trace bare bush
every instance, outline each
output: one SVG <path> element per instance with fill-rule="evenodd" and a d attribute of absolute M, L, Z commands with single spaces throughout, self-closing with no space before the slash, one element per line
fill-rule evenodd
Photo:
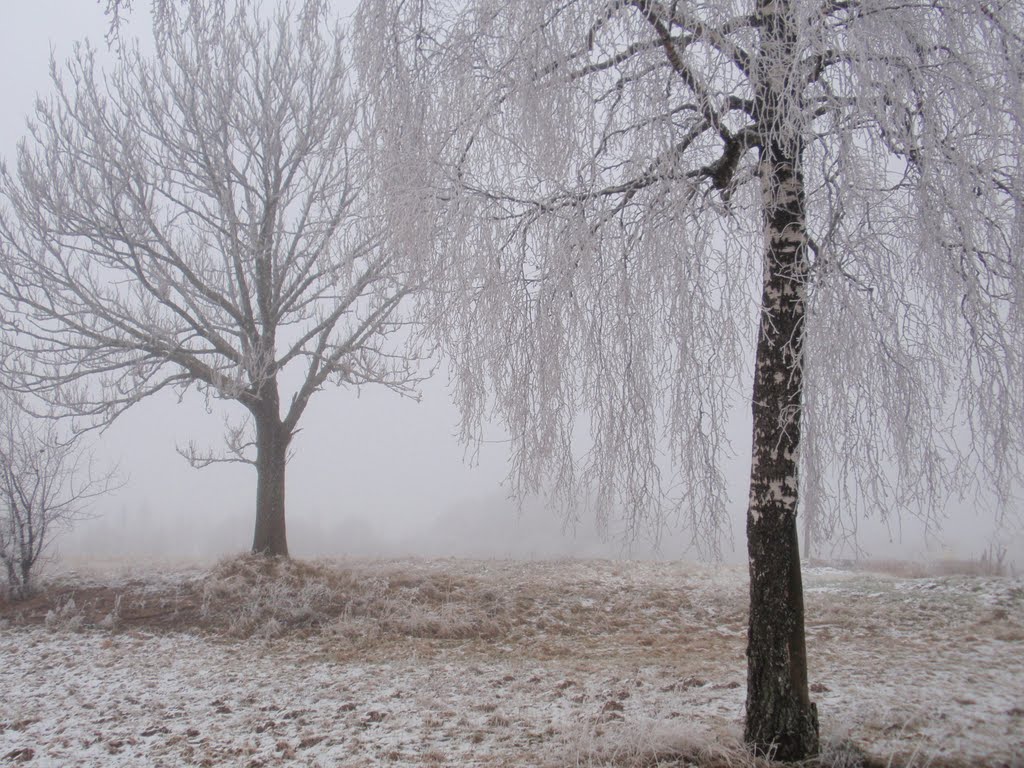
<path fill-rule="evenodd" d="M 16 397 L 7 393 L 0 400 L 0 537 L 0 561 L 6 573 L 6 592 L 14 600 L 24 599 L 32 593 L 37 566 L 58 531 L 69 526 L 86 513 L 90 500 L 110 489 L 113 475 L 95 472 L 91 454 L 81 443 L 65 437 L 55 421 L 31 416 Z"/>

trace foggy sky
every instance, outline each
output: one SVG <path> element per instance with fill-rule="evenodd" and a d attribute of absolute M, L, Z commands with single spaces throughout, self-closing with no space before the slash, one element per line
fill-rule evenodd
<path fill-rule="evenodd" d="M 507 450 L 499 443 L 482 447 L 477 467 L 465 464 L 466 449 L 454 438 L 459 415 L 448 399 L 444 372 L 424 386 L 422 403 L 404 399 L 382 388 L 328 389 L 315 395 L 301 422 L 286 480 L 290 543 L 294 555 L 453 555 L 547 557 L 571 554 L 591 556 L 650 555 L 655 551 L 643 540 L 629 550 L 615 534 L 608 542 L 598 537 L 590 521 L 582 521 L 574 532 L 563 533 L 560 520 L 537 499 L 528 503 L 521 518 L 500 484 L 506 473 Z M 206 557 L 246 550 L 251 542 L 255 488 L 255 470 L 242 465 L 218 465 L 202 470 L 192 469 L 174 450 L 193 439 L 199 447 L 220 448 L 224 416 L 241 414 L 220 401 L 207 402 L 192 393 L 181 402 L 169 392 L 134 406 L 99 438 L 98 459 L 119 465 L 125 486 L 96 504 L 95 519 L 81 523 L 58 543 L 64 553 L 128 558 L 161 554 L 171 557 Z M 5 107 L 0 122 L 0 154 L 10 163 L 36 93 L 49 91 L 49 59 L 51 48 L 59 63 L 71 53 L 73 42 L 86 36 L 109 59 L 104 38 L 109 23 L 95 0 L 35 0 L 31 3 L 9 3 L 0 33 L 0 99 Z M 926 554 L 970 556 L 981 552 L 994 526 L 991 515 L 952 508 L 955 517 Z M 747 420 L 740 414 L 734 440 L 739 457 L 730 465 L 734 540 L 723 547 L 727 561 L 744 561 L 743 521 L 749 436 L 742 432 Z M 926 555 L 918 525 L 904 520 L 902 546 L 889 545 L 890 532 L 878 525 L 865 525 L 863 541 L 876 555 Z M 125 33 L 148 38 L 148 2 L 139 2 Z M 671 558 L 688 555 L 685 532 L 663 539 L 659 555 Z M 1024 538 L 1018 534 L 1011 546 L 1019 566 L 1024 558 Z M 354 1 L 337 2 L 338 10 L 351 10 Z"/>

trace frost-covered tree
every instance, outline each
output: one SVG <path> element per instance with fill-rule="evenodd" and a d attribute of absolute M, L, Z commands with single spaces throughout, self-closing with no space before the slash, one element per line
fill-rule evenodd
<path fill-rule="evenodd" d="M 6 366 L 14 387 L 38 394 L 86 424 L 108 424 L 133 404 L 160 391 L 196 389 L 207 397 L 237 401 L 245 410 L 245 420 L 227 430 L 227 452 L 184 451 L 197 466 L 220 460 L 245 461 L 258 470 L 253 551 L 286 556 L 285 469 L 289 447 L 311 397 L 323 387 L 380 384 L 405 393 L 416 383 L 415 350 L 408 347 L 397 308 L 413 287 L 399 261 L 384 249 L 379 223 L 367 208 L 365 114 L 350 79 L 343 30 L 329 17 L 331 4 L 312 0 L 267 12 L 249 1 L 164 3 L 155 18 L 156 54 L 152 59 L 122 38 L 115 66 L 101 72 L 93 50 L 82 44 L 66 67 L 53 66 L 53 95 L 39 101 L 14 165 L 0 172 L 0 289 L 3 322 L 15 350 Z"/>
<path fill-rule="evenodd" d="M 82 517 L 93 500 L 110 489 L 113 475 L 96 471 L 89 450 L 78 441 L 64 434 L 54 419 L 34 417 L 25 409 L 17 396 L 5 392 L 0 398 L 0 562 L 5 570 L 8 594 L 16 600 L 28 597 L 33 590 L 38 564 L 58 532 Z"/>
<path fill-rule="evenodd" d="M 564 0 L 477 0 L 451 4 L 426 0 L 368 0 L 360 10 L 359 74 L 387 133 L 377 171 L 389 192 L 382 206 L 397 248 L 426 249 L 451 262 L 431 318 L 450 356 L 469 438 L 492 407 L 509 428 L 518 490 L 550 486 L 566 507 L 586 497 L 603 517 L 622 510 L 632 525 L 659 524 L 672 510 L 688 513 L 698 538 L 708 543 L 726 516 L 726 417 L 739 402 L 752 407 L 753 431 L 747 524 L 750 580 L 746 738 L 757 751 L 797 760 L 818 750 L 817 712 L 809 698 L 797 529 L 798 507 L 823 536 L 863 512 L 888 516 L 910 509 L 933 521 L 950 493 L 1013 487 L 1024 437 L 1024 208 L 1020 149 L 1024 144 L 1024 6 L 1013 0 Z M 409 224 L 418 212 L 430 230 Z"/>

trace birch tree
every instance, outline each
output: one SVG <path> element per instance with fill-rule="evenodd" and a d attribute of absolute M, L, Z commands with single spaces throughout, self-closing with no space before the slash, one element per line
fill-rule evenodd
<path fill-rule="evenodd" d="M 6 367 L 13 386 L 45 397 L 86 426 L 109 424 L 132 405 L 158 392 L 196 390 L 209 399 L 233 401 L 244 408 L 245 420 L 228 428 L 224 452 L 184 449 L 198 467 L 222 460 L 252 463 L 257 475 L 254 552 L 286 556 L 285 467 L 293 437 L 312 396 L 325 387 L 379 384 L 407 394 L 416 383 L 415 351 L 405 343 L 398 306 L 414 286 L 399 261 L 383 248 L 381 232 L 366 206 L 365 125 L 362 101 L 351 85 L 343 29 L 329 18 L 329 5 L 314 0 L 264 13 L 256 3 L 187 1 L 163 5 L 154 24 L 158 52 L 151 59 L 122 39 L 117 64 L 101 72 L 93 48 L 81 44 L 65 67 L 53 65 L 53 95 L 39 101 L 15 162 L 0 173 L 3 322 L 15 351 Z"/>
<path fill-rule="evenodd" d="M 410 212 L 424 212 L 436 258 L 452 259 L 430 318 L 452 361 L 466 438 L 478 437 L 484 415 L 496 413 L 510 429 L 515 487 L 524 492 L 547 486 L 564 508 L 585 500 L 604 517 L 621 511 L 634 527 L 686 514 L 698 539 L 711 546 L 728 510 L 721 460 L 729 454 L 725 416 L 741 402 L 753 410 L 752 455 L 746 517 L 750 580 L 746 738 L 755 750 L 786 760 L 804 759 L 818 749 L 818 712 L 809 698 L 797 529 L 798 508 L 822 535 L 863 513 L 916 512 L 932 523 L 951 493 L 1012 489 L 1024 439 L 1022 289 L 1024 285 L 1024 179 L 1018 157 L 1024 136 L 1024 7 L 1009 0 L 697 0 L 593 0 L 439 3 L 428 0 L 392 0 L 362 4 L 358 62 L 387 136 L 378 171 L 389 191 L 383 209 L 398 248 L 425 248 L 408 239 Z M 580 420 L 593 445 L 580 455 Z"/>

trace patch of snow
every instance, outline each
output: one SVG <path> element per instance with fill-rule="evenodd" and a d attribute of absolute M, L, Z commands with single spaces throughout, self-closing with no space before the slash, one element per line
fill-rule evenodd
<path fill-rule="evenodd" d="M 82 629 L 54 620 L 51 628 L 9 622 L 0 635 L 0 757 L 31 748 L 34 765 L 119 766 L 180 765 L 496 765 L 589 763 L 591 755 L 679 738 L 711 742 L 740 737 L 745 692 L 746 569 L 643 562 L 573 561 L 542 563 L 447 561 L 408 561 L 363 566 L 383 583 L 450 574 L 451 594 L 496 592 L 516 605 L 520 620 L 495 638 L 459 640 L 375 635 L 378 639 L 361 645 L 329 631 L 298 633 L 284 629 L 245 639 L 181 632 L 153 633 L 136 629 Z M 912 580 L 826 569 L 806 569 L 810 678 L 827 738 L 848 737 L 874 755 L 919 753 L 987 764 L 1024 764 L 1024 590 L 1020 580 L 964 577 Z M 192 570 L 158 575 L 135 572 L 121 583 L 142 579 L 165 590 L 197 576 Z"/>

